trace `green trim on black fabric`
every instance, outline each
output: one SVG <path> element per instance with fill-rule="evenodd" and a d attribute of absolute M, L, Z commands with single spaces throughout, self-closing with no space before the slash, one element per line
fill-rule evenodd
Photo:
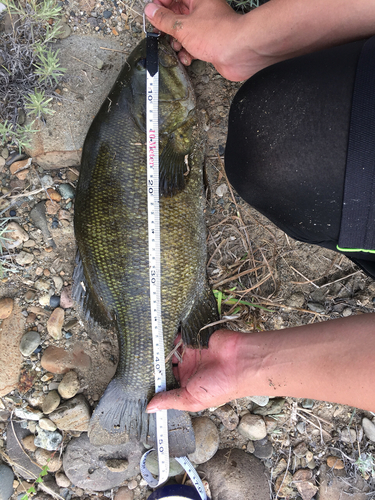
<path fill-rule="evenodd" d="M 375 255 L 375 250 L 357 249 L 358 248 L 351 249 L 353 248 L 342 248 L 337 245 L 336 246 L 337 250 L 338 250 L 342 252 L 357 252 L 374 253 Z"/>

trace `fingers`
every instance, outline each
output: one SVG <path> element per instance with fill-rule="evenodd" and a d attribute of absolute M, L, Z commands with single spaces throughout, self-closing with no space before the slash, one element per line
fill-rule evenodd
<path fill-rule="evenodd" d="M 191 64 L 194 59 L 189 52 L 188 53 L 185 49 L 181 49 L 178 54 L 178 57 L 180 61 L 183 65 L 188 66 Z"/>
<path fill-rule="evenodd" d="M 154 3 L 148 3 L 145 7 L 145 13 L 147 17 L 153 26 L 159 30 L 163 32 L 173 36 L 176 40 L 180 41 L 180 36 L 179 32 L 183 29 L 183 16 L 176 15 L 175 13 L 168 9 Z"/>
<path fill-rule="evenodd" d="M 171 409 L 186 410 L 195 412 L 202 410 L 207 407 L 201 403 L 195 398 L 189 394 L 185 388 L 181 388 L 179 389 L 173 390 L 166 392 L 156 394 L 152 399 L 148 405 L 146 409 L 146 413 L 154 413 L 157 411 L 165 409 Z"/>

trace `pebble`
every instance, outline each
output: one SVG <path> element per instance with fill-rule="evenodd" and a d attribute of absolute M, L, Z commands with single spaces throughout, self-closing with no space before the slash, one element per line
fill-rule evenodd
<path fill-rule="evenodd" d="M 14 412 L 17 417 L 21 419 L 38 421 L 39 419 L 43 417 L 43 413 L 39 410 L 30 407 L 26 407 L 24 408 L 15 408 Z"/>
<path fill-rule="evenodd" d="M 39 420 L 39 426 L 44 430 L 51 431 L 55 431 L 57 428 L 53 421 L 52 421 L 48 418 L 44 417 Z"/>
<path fill-rule="evenodd" d="M 329 456 L 326 461 L 329 468 L 332 468 L 338 470 L 344 469 L 344 462 L 340 459 L 337 457 L 333 456 Z"/>
<path fill-rule="evenodd" d="M 45 395 L 42 391 L 36 390 L 35 390 L 29 395 L 27 395 L 27 400 L 30 405 L 34 407 L 41 407 L 43 403 L 45 396 Z"/>
<path fill-rule="evenodd" d="M 269 397 L 267 396 L 251 396 L 249 399 L 256 404 L 261 407 L 266 406 L 269 402 Z"/>
<path fill-rule="evenodd" d="M 59 276 L 55 276 L 51 279 L 53 279 L 55 288 L 55 292 L 58 293 L 60 292 L 63 286 L 63 279 Z"/>
<path fill-rule="evenodd" d="M 58 387 L 58 391 L 62 398 L 67 399 L 73 398 L 78 392 L 80 387 L 80 383 L 79 382 L 78 377 L 75 371 L 68 371 L 64 376 Z"/>
<path fill-rule="evenodd" d="M 128 487 L 120 487 L 116 493 L 114 497 L 114 500 L 133 500 L 134 498 L 134 491 L 129 489 Z"/>
<path fill-rule="evenodd" d="M 24 297 L 26 302 L 29 303 L 33 302 L 34 298 L 35 300 L 36 292 L 32 290 L 28 290 L 25 295 L 25 297 Z"/>
<path fill-rule="evenodd" d="M 273 398 L 275 399 L 271 399 L 267 405 L 263 407 L 258 407 L 253 410 L 253 413 L 257 415 L 275 415 L 281 413 L 282 410 L 285 403 L 285 399 L 281 398 Z"/>
<path fill-rule="evenodd" d="M 276 428 L 277 426 L 277 422 L 274 418 L 267 416 L 265 416 L 264 419 L 266 426 L 266 428 L 267 434 L 271 434 Z"/>
<path fill-rule="evenodd" d="M 305 457 L 308 452 L 309 451 L 305 442 L 302 442 L 293 448 L 293 452 L 296 457 L 301 458 Z"/>
<path fill-rule="evenodd" d="M 10 416 L 11 415 L 10 411 L 6 410 L 0 410 L 0 422 L 6 422 Z"/>
<path fill-rule="evenodd" d="M 299 292 L 295 292 L 297 293 L 293 293 L 286 301 L 286 305 L 290 307 L 298 308 L 302 308 L 304 304 L 305 300 L 304 294 Z"/>
<path fill-rule="evenodd" d="M 143 448 L 141 444 L 135 441 L 129 441 L 127 444 L 103 446 L 95 446 L 91 444 L 86 433 L 84 433 L 78 438 L 73 438 L 68 444 L 63 457 L 63 465 L 65 474 L 74 485 L 80 488 L 96 491 L 107 491 L 120 485 L 125 481 L 134 478 L 139 472 L 139 465 L 142 454 Z M 113 472 L 108 469 L 105 464 L 110 458 L 128 460 L 129 464 L 126 470 L 119 472 Z"/>
<path fill-rule="evenodd" d="M 307 306 L 311 311 L 322 314 L 325 313 L 325 308 L 321 304 L 313 302 L 309 302 L 308 304 L 307 302 Z"/>
<path fill-rule="evenodd" d="M 44 369 L 53 373 L 57 373 L 61 374 L 67 372 L 71 369 L 86 369 L 91 367 L 91 359 L 89 355 L 85 353 L 79 345 L 76 345 L 72 351 L 66 351 L 62 348 L 59 348 L 54 346 L 50 346 L 45 350 L 41 359 L 41 365 Z"/>
<path fill-rule="evenodd" d="M 137 481 L 135 479 L 131 479 L 133 480 L 129 481 L 128 485 L 128 489 L 130 490 L 134 490 L 138 485 Z"/>
<path fill-rule="evenodd" d="M 194 453 L 188 455 L 189 459 L 196 464 L 201 464 L 206 462 L 216 454 L 219 444 L 219 433 L 216 426 L 210 418 L 206 417 L 199 417 L 192 420 L 192 424 L 195 435 L 196 443 L 196 449 Z"/>
<path fill-rule="evenodd" d="M 343 317 L 347 317 L 352 315 L 352 309 L 348 308 L 345 308 L 342 313 Z"/>
<path fill-rule="evenodd" d="M 278 491 L 278 496 L 282 498 L 295 498 L 295 491 L 293 487 L 293 482 L 292 484 L 293 479 L 292 475 L 290 472 L 286 472 L 279 475 L 276 480 L 274 488 L 277 493 Z"/>
<path fill-rule="evenodd" d="M 293 477 L 293 481 L 298 491 L 304 500 L 310 500 L 314 497 L 318 490 L 317 486 L 315 485 L 315 481 L 313 477 L 312 471 L 307 469 L 300 469 L 294 473 Z"/>
<path fill-rule="evenodd" d="M 264 459 L 270 458 L 273 454 L 273 447 L 271 443 L 269 442 L 267 438 L 264 438 L 264 439 L 257 441 L 254 442 L 254 451 L 253 453 L 257 458 Z"/>
<path fill-rule="evenodd" d="M 248 500 L 269 500 L 270 496 L 267 478 L 264 466 L 260 460 L 242 450 L 225 448 L 218 451 L 214 457 L 205 464 L 200 465 L 199 470 L 205 473 L 206 478 L 209 484 L 213 499 Z"/>
<path fill-rule="evenodd" d="M 22 444 L 24 448 L 28 451 L 34 452 L 37 448 L 35 445 L 34 441 L 34 437 L 33 435 L 29 435 L 22 439 Z"/>
<path fill-rule="evenodd" d="M 232 407 L 227 404 L 218 408 L 214 411 L 214 414 L 218 416 L 225 428 L 229 430 L 234 430 L 238 425 L 239 421 L 239 417 Z"/>
<path fill-rule="evenodd" d="M 52 201 L 59 202 L 61 201 L 62 197 L 56 190 L 52 188 L 48 188 L 47 191 L 49 197 Z"/>
<path fill-rule="evenodd" d="M 356 431 L 354 429 L 344 428 L 343 428 L 340 433 L 340 438 L 342 442 L 347 443 L 354 443 L 357 439 Z"/>
<path fill-rule="evenodd" d="M 254 453 L 255 448 L 254 443 L 253 441 L 249 440 L 246 447 L 246 451 L 249 453 Z"/>
<path fill-rule="evenodd" d="M 20 343 L 20 351 L 23 356 L 26 357 L 30 356 L 35 350 L 39 345 L 41 342 L 41 338 L 38 332 L 33 330 L 28 332 L 24 335 L 23 336 Z"/>
<path fill-rule="evenodd" d="M 6 319 L 7 318 L 12 314 L 14 303 L 13 299 L 5 297 L 5 298 L 0 299 L 0 320 Z"/>
<path fill-rule="evenodd" d="M 58 307 L 52 313 L 50 317 L 47 322 L 47 328 L 48 334 L 56 340 L 61 338 L 62 336 L 62 328 L 64 321 L 64 311 L 62 308 Z"/>
<path fill-rule="evenodd" d="M 52 452 L 42 448 L 37 448 L 35 452 L 35 458 L 37 463 L 43 467 L 48 464 L 48 470 L 51 472 L 55 472 L 60 469 L 62 465 L 62 461 L 59 456 L 59 453 Z"/>
<path fill-rule="evenodd" d="M 31 264 L 34 260 L 34 255 L 30 253 L 23 251 L 22 251 L 18 254 L 17 254 L 15 259 L 18 265 L 25 266 Z"/>
<path fill-rule="evenodd" d="M 146 457 L 146 466 L 149 471 L 158 477 L 159 471 L 158 456 L 157 451 L 153 451 Z M 173 477 L 180 474 L 184 471 L 183 467 L 174 459 L 170 457 L 169 472 L 169 477 Z"/>
<path fill-rule="evenodd" d="M 53 451 L 58 449 L 62 441 L 62 436 L 59 432 L 55 431 L 52 432 L 44 430 L 39 426 L 37 424 L 36 431 L 36 436 L 34 442 L 37 447 L 42 448 L 46 450 Z"/>
<path fill-rule="evenodd" d="M 56 410 L 60 403 L 60 396 L 56 390 L 52 390 L 54 391 L 49 392 L 46 397 L 45 397 L 42 405 L 42 409 L 44 414 L 49 414 Z"/>
<path fill-rule="evenodd" d="M 45 294 L 41 296 L 40 296 L 38 300 L 39 304 L 44 307 L 50 305 L 50 296 L 49 294 Z"/>
<path fill-rule="evenodd" d="M 297 430 L 300 434 L 304 434 L 306 431 L 306 422 L 298 422 L 296 426 Z"/>
<path fill-rule="evenodd" d="M 251 414 L 247 414 L 243 416 L 237 429 L 240 434 L 246 438 L 255 441 L 260 440 L 266 437 L 267 434 L 265 422 L 261 416 Z"/>
<path fill-rule="evenodd" d="M 303 408 L 307 409 L 311 409 L 313 408 L 315 403 L 314 400 L 310 399 L 303 399 L 301 404 Z"/>
<path fill-rule="evenodd" d="M 370 441 L 375 442 L 375 425 L 366 417 L 362 419 L 362 424 L 363 430 L 366 436 Z"/>
<path fill-rule="evenodd" d="M 87 432 L 91 414 L 90 407 L 83 395 L 79 395 L 74 398 L 64 402 L 58 409 L 49 414 L 49 418 L 53 421 L 60 430 L 69 431 L 76 431 Z"/>
<path fill-rule="evenodd" d="M 14 476 L 13 472 L 11 468 L 4 464 L 0 464 L 0 500 L 8 500 L 12 496 L 13 492 L 13 484 Z"/>
<path fill-rule="evenodd" d="M 282 458 L 273 469 L 272 472 L 273 477 L 277 477 L 278 476 L 283 472 L 285 471 L 287 467 L 287 463 L 285 459 L 283 458 Z"/>
<path fill-rule="evenodd" d="M 60 307 L 64 309 L 66 309 L 70 308 L 74 306 L 74 302 L 71 296 L 72 291 L 72 287 L 71 286 L 67 286 L 62 289 L 60 299 Z"/>
<path fill-rule="evenodd" d="M 60 184 L 58 188 L 59 191 L 63 199 L 65 199 L 74 198 L 75 194 L 74 188 L 69 184 Z"/>
<path fill-rule="evenodd" d="M 223 183 L 216 189 L 216 195 L 220 197 L 222 197 L 228 192 L 228 188 L 227 184 Z"/>
<path fill-rule="evenodd" d="M 61 472 L 57 472 L 55 475 L 55 479 L 58 486 L 62 488 L 68 488 L 71 484 L 70 480 L 69 480 L 65 474 Z"/>
<path fill-rule="evenodd" d="M 59 307 L 60 303 L 60 297 L 56 295 L 52 295 L 49 300 L 49 306 L 53 308 Z"/>
<path fill-rule="evenodd" d="M 29 239 L 28 233 L 16 222 L 12 221 L 7 225 L 6 230 L 6 238 L 14 240 L 11 242 L 9 241 L 5 243 L 6 248 L 11 249 L 15 248 L 21 245 Z"/>

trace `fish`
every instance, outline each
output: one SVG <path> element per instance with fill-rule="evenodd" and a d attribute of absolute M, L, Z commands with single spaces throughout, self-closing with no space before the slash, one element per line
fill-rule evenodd
<path fill-rule="evenodd" d="M 116 330 L 119 346 L 119 360 L 116 372 L 94 411 L 89 424 L 89 439 L 95 445 L 126 443 L 133 438 L 148 444 L 155 441 L 155 417 L 144 412 L 155 391 L 149 288 L 146 157 L 147 151 L 145 125 L 146 91 L 146 41 L 142 40 L 130 55 L 90 127 L 84 143 L 75 200 L 74 227 L 77 246 L 76 266 L 74 272 L 73 294 L 88 322 Z M 164 36 L 158 43 L 159 65 L 159 119 L 161 304 L 165 357 L 173 349 L 176 336 L 181 333 L 184 345 L 204 349 L 215 328 L 212 324 L 218 320 L 217 304 L 209 285 L 206 272 L 206 253 L 205 198 L 203 175 L 204 150 L 193 88 L 186 71 Z M 195 450 L 194 435 L 188 413 L 168 409 L 168 419 L 171 456 L 181 456 Z M 166 364 L 167 390 L 176 387 L 170 360 Z"/>

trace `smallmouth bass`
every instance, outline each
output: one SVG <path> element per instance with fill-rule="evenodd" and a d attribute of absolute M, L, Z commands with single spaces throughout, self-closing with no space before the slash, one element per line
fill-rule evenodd
<path fill-rule="evenodd" d="M 74 274 L 74 296 L 88 319 L 118 331 L 119 361 L 115 377 L 109 384 L 91 418 L 89 436 L 93 444 L 118 444 L 136 438 L 145 442 L 154 436 L 154 416 L 145 413 L 146 405 L 155 392 L 150 308 L 148 258 L 145 110 L 146 102 L 146 43 L 144 39 L 132 52 L 89 129 L 83 148 L 80 174 L 76 195 L 74 226 L 78 249 L 77 264 Z M 206 277 L 206 234 L 204 214 L 203 157 L 192 86 L 183 67 L 165 39 L 159 41 L 159 139 L 162 317 L 166 357 L 172 349 L 175 338 L 180 329 L 184 344 L 198 348 L 207 345 L 214 328 L 200 329 L 218 319 L 217 306 Z M 168 412 L 171 455 L 178 456 L 193 452 L 195 446 L 190 421 L 185 413 L 172 410 Z M 170 360 L 166 367 L 168 389 L 176 387 Z"/>

